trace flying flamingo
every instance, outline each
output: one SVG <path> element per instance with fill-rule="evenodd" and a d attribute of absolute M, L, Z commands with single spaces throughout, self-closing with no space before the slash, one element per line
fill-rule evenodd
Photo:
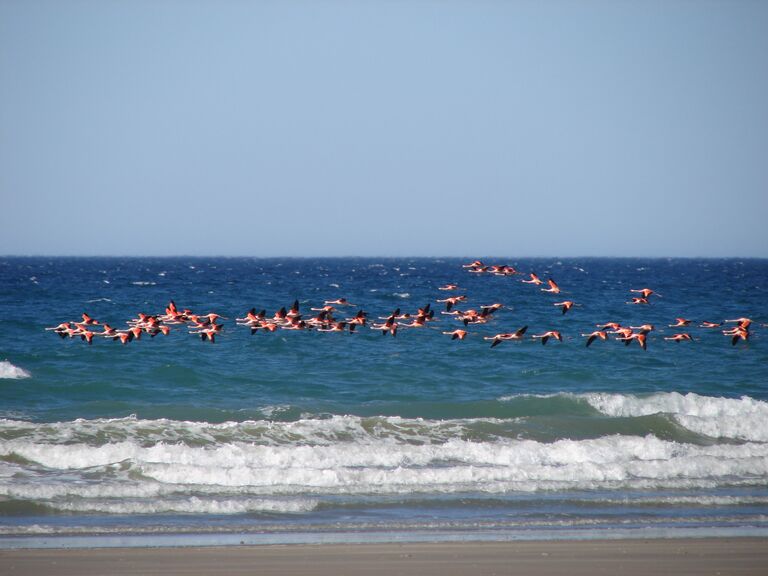
<path fill-rule="evenodd" d="M 599 338 L 604 341 L 607 340 L 607 335 L 605 331 L 601 330 L 597 330 L 592 332 L 588 334 L 581 334 L 582 337 L 587 337 L 586 347 L 589 347 L 595 339 Z"/>
<path fill-rule="evenodd" d="M 521 280 L 522 284 L 523 283 L 538 285 L 543 284 L 543 281 L 539 278 L 537 274 L 536 274 L 532 272 L 528 274 L 530 275 L 528 280 Z"/>
<path fill-rule="evenodd" d="M 730 331 L 724 331 L 723 333 L 732 337 L 731 343 L 734 345 L 741 339 L 742 340 L 747 341 L 749 337 L 749 331 L 745 328 L 737 327 Z"/>
<path fill-rule="evenodd" d="M 460 340 L 464 340 L 467 334 L 467 331 L 459 329 L 456 329 L 458 330 L 442 332 L 442 334 L 449 335 L 451 335 L 451 339 L 454 340 L 458 339 Z"/>
<path fill-rule="evenodd" d="M 633 341 L 637 341 L 640 346 L 645 350 L 647 350 L 646 334 L 642 333 L 634 333 L 625 337 L 617 338 L 619 340 L 623 341 L 627 347 Z"/>
<path fill-rule="evenodd" d="M 550 337 L 554 338 L 562 342 L 562 337 L 559 331 L 548 331 L 544 333 L 539 335 L 532 335 L 532 338 L 537 339 L 541 339 L 542 345 L 546 344 Z"/>
<path fill-rule="evenodd" d="M 661 297 L 661 295 L 657 293 L 653 290 L 649 288 L 643 288 L 641 289 L 631 289 L 628 291 L 635 293 L 640 293 L 643 298 L 647 299 L 652 295 L 656 295 L 657 297 Z"/>
<path fill-rule="evenodd" d="M 560 294 L 561 290 L 557 284 L 556 285 L 555 281 L 550 278 L 547 281 L 549 288 L 542 288 L 541 291 L 556 294 Z"/>
<path fill-rule="evenodd" d="M 565 301 L 561 302 L 555 303 L 552 305 L 561 307 L 563 315 L 569 311 L 574 305 L 574 301 Z"/>
<path fill-rule="evenodd" d="M 503 341 L 510 340 L 521 340 L 523 336 L 527 330 L 528 326 L 524 326 L 513 333 L 505 333 L 497 334 L 492 337 L 484 337 L 484 340 L 492 340 L 491 348 L 495 347 Z"/>
<path fill-rule="evenodd" d="M 351 303 L 345 298 L 338 298 L 340 299 L 325 301 L 324 304 L 327 305 L 350 306 L 355 306 L 355 305 Z"/>
<path fill-rule="evenodd" d="M 467 296 L 462 295 L 458 296 L 450 297 L 448 298 L 435 300 L 441 303 L 446 303 L 446 311 L 450 311 L 451 309 L 456 303 L 467 300 Z"/>
<path fill-rule="evenodd" d="M 690 334 L 686 333 L 677 333 L 672 336 L 668 337 L 664 337 L 664 340 L 674 341 L 678 343 L 682 341 L 694 341 Z"/>

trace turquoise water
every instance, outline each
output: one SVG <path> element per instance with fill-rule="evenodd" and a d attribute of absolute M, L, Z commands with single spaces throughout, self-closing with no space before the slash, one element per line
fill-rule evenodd
<path fill-rule="evenodd" d="M 763 302 L 768 294 L 768 260 L 487 259 L 486 263 L 511 264 L 521 273 L 510 277 L 469 273 L 458 259 L 226 259 L 0 258 L 0 427 L 0 547 L 128 536 L 142 543 L 240 537 L 249 541 L 325 541 L 329 538 L 470 539 L 601 537 L 611 534 L 765 533 L 768 516 L 768 343 Z M 423 328 L 400 328 L 395 338 L 367 328 L 341 333 L 278 330 L 253 334 L 233 321 L 253 307 L 271 314 L 298 299 L 304 319 L 316 314 L 309 309 L 342 296 L 357 305 L 335 312 L 340 319 L 363 309 L 378 323 L 396 308 L 412 313 L 430 303 L 437 319 Z M 90 346 L 78 338 L 61 338 L 44 329 L 88 314 L 121 329 L 140 312 L 162 313 L 172 298 L 180 308 L 225 316 L 223 331 L 212 345 L 174 324 L 170 333 L 125 344 L 97 337 Z M 487 324 L 468 326 L 465 341 L 453 341 L 441 332 L 465 327 L 435 301 L 455 293 L 437 289 L 453 281 L 468 298 L 458 309 L 503 303 Z M 651 323 L 647 350 L 611 339 L 586 346 L 582 335 L 611 320 L 631 327 Z M 700 322 L 751 317 L 750 340 L 736 342 Z M 529 272 L 556 279 L 563 292 L 555 296 L 523 282 Z M 528 325 L 524 339 L 493 347 L 482 337 L 515 330 Z M 628 304 L 634 288 L 653 287 L 648 306 Z M 529 336 L 558 329 L 564 339 L 543 344 Z M 695 341 L 676 343 L 663 338 L 685 330 Z M 686 329 L 669 328 L 679 316 L 694 320 Z M 553 303 L 565 300 L 577 303 L 566 315 Z"/>

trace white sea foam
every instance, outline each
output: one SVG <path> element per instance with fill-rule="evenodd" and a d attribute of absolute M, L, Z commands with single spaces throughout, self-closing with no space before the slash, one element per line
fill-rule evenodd
<path fill-rule="evenodd" d="M 768 505 L 768 497 L 760 496 L 714 496 L 708 495 L 686 496 L 658 496 L 635 497 L 629 497 L 618 499 L 600 499 L 601 505 L 625 505 L 636 506 L 640 505 L 647 506 L 665 506 L 669 505 L 684 506 L 714 507 L 731 506 L 741 506 L 745 505 L 756 506 L 764 506 Z"/>
<path fill-rule="evenodd" d="M 319 496 L 389 495 L 478 493 L 497 494 L 568 490 L 603 490 L 714 489 L 725 486 L 768 486 L 768 443 L 763 440 L 765 402 L 745 398 L 733 400 L 692 395 L 662 394 L 640 397 L 609 394 L 560 395 L 591 406 L 608 416 L 631 417 L 665 412 L 692 429 L 715 436 L 743 437 L 744 442 L 703 445 L 671 441 L 656 437 L 619 435 L 545 442 L 489 433 L 481 437 L 471 431 L 474 424 L 485 430 L 515 421 L 489 418 L 445 420 L 347 416 L 309 417 L 290 422 L 259 420 L 219 423 L 124 418 L 45 423 L 4 419 L 0 424 L 0 498 L 30 500 L 73 512 L 138 513 L 180 512 L 222 514 L 261 511 L 287 512 L 312 510 Z M 638 505 L 764 505 L 766 498 L 751 500 L 720 495 L 694 496 L 662 494 Z M 752 429 L 736 425 L 737 420 L 747 420 Z M 267 413 L 285 408 L 273 405 L 262 410 Z"/>
<path fill-rule="evenodd" d="M 262 512 L 277 513 L 299 513 L 313 511 L 317 506 L 317 499 L 256 499 L 252 498 L 236 499 L 201 498 L 196 496 L 186 498 L 176 499 L 131 500 L 122 499 L 118 500 L 84 500 L 48 503 L 52 508 L 66 512 L 121 514 L 191 513 L 200 514 L 222 514 L 226 515 Z"/>
<path fill-rule="evenodd" d="M 501 396 L 498 400 L 504 402 L 513 402 L 518 399 L 533 398 L 545 399 L 552 398 L 570 398 L 580 401 L 584 401 L 603 414 L 614 417 L 635 417 L 659 414 L 667 414 L 683 427 L 696 433 L 716 438 L 728 438 L 751 441 L 768 442 L 768 402 L 763 401 L 744 396 L 738 399 L 730 398 L 704 396 L 693 393 L 682 394 L 677 392 L 643 395 L 608 393 L 517 395 Z"/>
<path fill-rule="evenodd" d="M 32 377 L 28 371 L 14 365 L 7 360 L 0 361 L 0 379 L 19 379 Z"/>
<path fill-rule="evenodd" d="M 588 403 L 603 414 L 621 417 L 632 417 L 663 413 L 672 415 L 677 422 L 689 430 L 715 438 L 733 438 L 742 440 L 768 442 L 768 403 L 745 396 L 738 399 L 702 396 L 693 393 L 683 394 L 673 392 L 642 396 L 602 393 L 595 393 L 583 395 Z"/>
<path fill-rule="evenodd" d="M 652 436 L 642 437 L 611 436 L 588 440 L 562 440 L 551 443 L 508 439 L 491 442 L 475 442 L 455 439 L 439 444 L 403 444 L 390 439 L 357 440 L 326 445 L 258 445 L 242 442 L 207 447 L 160 443 L 148 446 L 132 441 L 107 444 L 95 447 L 83 444 L 50 445 L 16 439 L 2 443 L 0 455 L 14 454 L 62 474 L 116 474 L 115 470 L 130 469 L 156 490 L 157 485 L 257 490 L 266 495 L 326 493 L 358 494 L 480 491 L 492 492 L 571 489 L 674 487 L 689 488 L 748 483 L 765 484 L 768 477 L 768 443 L 701 446 L 665 441 Z M 71 490 L 83 489 L 74 482 Z"/>
<path fill-rule="evenodd" d="M 496 419 L 479 419 L 436 421 L 395 417 L 377 417 L 335 416 L 320 419 L 308 417 L 293 422 L 275 422 L 267 420 L 255 420 L 214 424 L 203 422 L 179 421 L 165 419 L 143 420 L 134 417 L 90 420 L 80 419 L 72 421 L 40 424 L 21 420 L 0 419 L 0 438 L 24 436 L 41 444 L 78 442 L 84 442 L 90 445 L 119 442 L 128 440 L 143 444 L 161 442 L 212 445 L 237 442 L 250 442 L 272 445 L 288 444 L 325 445 L 337 442 L 355 440 L 363 442 L 375 439 L 388 439 L 412 443 L 433 443 L 466 435 L 466 427 L 474 422 L 490 424 L 502 422 Z M 260 409 L 268 418 L 288 408 L 287 406 L 267 406 Z"/>

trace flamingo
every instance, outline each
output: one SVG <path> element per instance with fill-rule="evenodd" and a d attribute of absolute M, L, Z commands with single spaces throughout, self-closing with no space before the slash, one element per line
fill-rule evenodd
<path fill-rule="evenodd" d="M 69 332 L 74 329 L 73 328 L 70 321 L 65 323 L 61 323 L 54 327 L 49 327 L 44 329 L 47 331 L 52 331 L 57 334 L 62 338 L 65 338 Z"/>
<path fill-rule="evenodd" d="M 117 335 L 117 330 L 113 328 L 108 324 L 104 322 L 102 332 L 95 333 L 96 335 L 104 337 L 113 337 Z"/>
<path fill-rule="evenodd" d="M 549 288 L 542 288 L 541 291 L 556 294 L 560 294 L 561 290 L 557 284 L 556 285 L 555 281 L 550 278 L 547 281 Z"/>
<path fill-rule="evenodd" d="M 574 305 L 574 301 L 565 301 L 561 302 L 555 303 L 552 305 L 561 307 L 563 315 L 567 313 Z"/>
<path fill-rule="evenodd" d="M 678 343 L 682 341 L 694 341 L 690 334 L 686 333 L 678 333 L 668 337 L 664 337 L 664 340 L 674 341 Z"/>
<path fill-rule="evenodd" d="M 640 293 L 643 298 L 647 299 L 652 295 L 656 295 L 657 297 L 661 297 L 661 295 L 657 293 L 653 290 L 649 288 L 643 288 L 641 289 L 631 289 L 628 291 L 635 293 Z"/>
<path fill-rule="evenodd" d="M 481 314 L 486 316 L 492 314 L 503 307 L 503 305 L 499 303 L 493 303 L 495 304 L 481 306 Z"/>
<path fill-rule="evenodd" d="M 497 334 L 492 337 L 484 337 L 484 340 L 492 340 L 491 348 L 495 347 L 503 341 L 510 340 L 521 340 L 523 336 L 527 330 L 528 326 L 527 325 L 522 327 L 513 333 L 505 333 Z"/>
<path fill-rule="evenodd" d="M 333 324 L 328 328 L 318 328 L 317 331 L 320 332 L 345 332 L 346 322 L 338 322 Z M 354 327 L 350 325 L 350 332 L 354 331 Z"/>
<path fill-rule="evenodd" d="M 550 337 L 554 338 L 562 342 L 562 337 L 560 331 L 548 331 L 539 335 L 532 335 L 532 339 L 541 339 L 542 345 L 546 344 Z"/>
<path fill-rule="evenodd" d="M 532 272 L 528 274 L 530 275 L 528 280 L 521 280 L 522 283 L 532 284 L 536 285 L 540 285 L 544 282 L 539 278 L 537 274 L 536 274 Z"/>
<path fill-rule="evenodd" d="M 633 341 L 637 341 L 640 346 L 643 350 L 647 350 L 646 334 L 642 333 L 632 333 L 625 337 L 617 338 L 619 340 L 624 341 L 627 347 Z"/>
<path fill-rule="evenodd" d="M 362 326 L 366 325 L 367 319 L 367 314 L 363 310 L 359 310 L 357 314 L 352 318 L 345 320 L 350 326 L 350 330 L 353 330 L 355 326 Z"/>
<path fill-rule="evenodd" d="M 290 318 L 295 317 L 300 315 L 300 310 L 299 312 L 300 305 L 298 299 L 295 299 L 294 302 L 291 307 L 287 312 L 286 317 Z"/>
<path fill-rule="evenodd" d="M 455 304 L 459 302 L 466 301 L 467 297 L 463 295 L 451 297 L 444 299 L 439 299 L 435 301 L 442 303 L 446 303 L 446 311 L 450 311 Z"/>
<path fill-rule="evenodd" d="M 454 340 L 458 339 L 460 340 L 464 340 L 467 334 L 467 331 L 459 329 L 451 331 L 445 331 L 441 334 L 447 335 L 451 335 L 451 339 Z"/>
<path fill-rule="evenodd" d="M 99 323 L 98 321 L 90 317 L 87 313 L 83 312 L 82 315 L 82 320 L 81 324 L 90 325 L 98 325 Z"/>
<path fill-rule="evenodd" d="M 134 337 L 132 332 L 120 332 L 112 337 L 113 341 L 119 341 L 124 345 L 132 341 Z"/>
<path fill-rule="evenodd" d="M 750 333 L 746 328 L 737 327 L 730 331 L 724 331 L 723 333 L 732 337 L 731 341 L 732 345 L 736 345 L 736 344 L 740 339 L 746 341 L 748 340 Z"/>
<path fill-rule="evenodd" d="M 599 338 L 604 341 L 607 340 L 607 335 L 605 331 L 601 330 L 597 330 L 592 332 L 588 334 L 581 334 L 582 337 L 587 337 L 586 347 L 589 347 L 595 339 Z"/>
<path fill-rule="evenodd" d="M 145 328 L 145 330 L 150 336 L 152 338 L 159 334 L 168 335 L 170 331 L 170 327 L 163 325 L 159 325 L 151 327 Z"/>
<path fill-rule="evenodd" d="M 345 298 L 338 298 L 340 299 L 325 301 L 324 304 L 327 305 L 350 306 L 355 306 L 355 305 L 351 303 Z"/>
<path fill-rule="evenodd" d="M 369 328 L 376 330 L 381 330 L 383 335 L 387 334 L 388 331 L 395 338 L 399 324 L 395 321 L 394 316 L 389 317 L 384 324 L 374 324 Z"/>
<path fill-rule="evenodd" d="M 206 339 L 212 343 L 215 343 L 215 338 L 217 334 L 221 333 L 224 325 L 220 324 L 211 323 L 199 329 L 189 331 L 190 334 L 195 334 L 200 335 L 201 340 L 205 341 Z"/>
<path fill-rule="evenodd" d="M 742 318 L 727 320 L 723 321 L 726 323 L 737 323 L 740 328 L 748 329 L 751 324 L 752 324 L 752 320 L 743 316 Z"/>

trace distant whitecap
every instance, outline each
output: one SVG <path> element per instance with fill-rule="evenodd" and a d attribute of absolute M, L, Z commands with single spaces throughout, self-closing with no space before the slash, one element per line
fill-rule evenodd
<path fill-rule="evenodd" d="M 0 379 L 19 379 L 32 377 L 28 371 L 14 365 L 7 360 L 0 361 Z"/>

